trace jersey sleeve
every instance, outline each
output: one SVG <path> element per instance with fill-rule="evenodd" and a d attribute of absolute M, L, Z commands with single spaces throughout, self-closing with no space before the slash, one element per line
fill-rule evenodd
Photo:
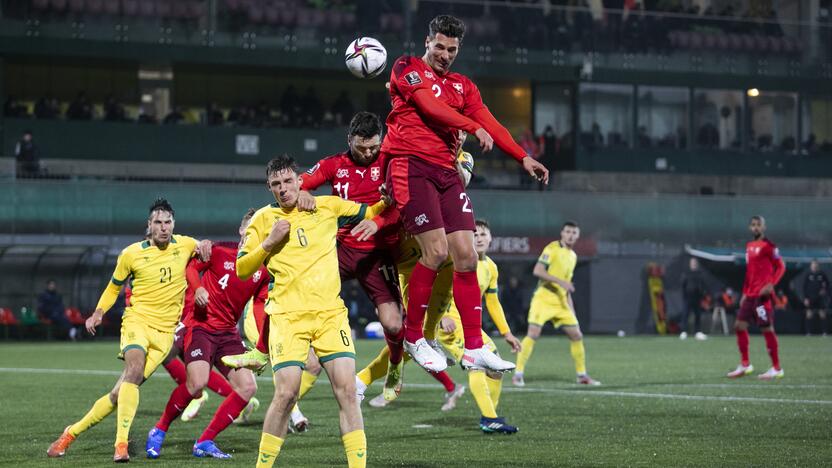
<path fill-rule="evenodd" d="M 125 249 L 118 258 L 115 269 L 110 281 L 102 293 L 96 306 L 96 310 L 102 310 L 105 314 L 115 304 L 122 286 L 125 284 L 132 271 L 132 255 Z"/>
<path fill-rule="evenodd" d="M 327 209 L 334 213 L 338 220 L 338 227 L 357 223 L 365 219 L 371 219 L 382 213 L 387 206 L 382 200 L 370 206 L 366 204 L 353 202 L 348 200 L 344 200 L 339 197 L 331 196 L 326 196 L 322 197 L 318 197 L 321 208 Z"/>
<path fill-rule="evenodd" d="M 542 263 L 547 269 L 551 262 L 552 248 L 552 244 L 548 244 L 541 253 L 537 260 L 537 263 Z"/>
<path fill-rule="evenodd" d="M 190 260 L 186 269 L 186 277 L 189 289 L 195 289 L 202 286 L 201 281 L 200 273 L 206 271 L 210 266 L 210 262 L 204 262 L 198 258 L 194 258 Z M 212 251 L 212 258 L 214 258 L 213 253 L 213 248 Z"/>
<path fill-rule="evenodd" d="M 464 102 L 462 110 L 463 114 L 470 117 L 474 115 L 478 111 L 486 107 L 483 102 L 479 89 L 471 80 L 466 77 L 466 81 L 464 97 Z"/>
<path fill-rule="evenodd" d="M 198 242 L 197 240 L 191 237 L 182 235 L 175 235 L 174 238 L 177 242 L 181 244 L 190 252 L 192 256 L 196 254 L 196 249 Z"/>
<path fill-rule="evenodd" d="M 325 183 L 331 180 L 334 164 L 333 157 L 322 159 L 308 170 L 302 175 L 302 190 L 311 191 L 315 190 Z"/>
<path fill-rule="evenodd" d="M 256 213 L 246 230 L 242 247 L 238 251 L 236 263 L 236 270 L 238 278 L 245 280 L 251 277 L 262 265 L 268 254 L 261 246 L 263 240 L 268 236 L 265 211 Z"/>
<path fill-rule="evenodd" d="M 411 102 L 414 92 L 420 89 L 425 89 L 429 91 L 431 87 L 428 82 L 427 78 L 423 76 L 423 72 L 416 61 L 421 60 L 415 57 L 403 56 L 397 60 L 393 67 L 391 74 L 391 82 L 395 84 L 395 88 L 405 101 Z"/>

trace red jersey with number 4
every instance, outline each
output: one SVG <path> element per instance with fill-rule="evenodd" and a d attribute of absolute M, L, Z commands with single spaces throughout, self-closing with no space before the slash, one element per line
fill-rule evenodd
<path fill-rule="evenodd" d="M 325 183 L 331 184 L 332 194 L 343 199 L 370 205 L 377 203 L 381 198 L 379 189 L 385 178 L 386 162 L 381 156 L 368 166 L 361 166 L 355 163 L 350 156 L 349 152 L 342 152 L 323 159 L 305 173 L 303 177 L 302 189 L 311 191 L 316 189 Z M 359 241 L 350 234 L 353 225 L 339 227 L 337 235 L 338 243 L 358 250 L 371 251 L 380 248 L 386 249 L 396 245 L 398 240 L 398 231 L 395 226 L 384 226 L 374 236 L 364 241 Z"/>
<path fill-rule="evenodd" d="M 743 294 L 747 297 L 756 297 L 760 296 L 760 291 L 765 285 L 769 284 L 776 285 L 782 277 L 785 271 L 785 266 L 780 256 L 778 248 L 772 242 L 765 238 L 761 239 L 748 242 L 746 248 L 746 260 L 747 268 L 743 288 Z"/>
<path fill-rule="evenodd" d="M 427 89 L 438 99 L 444 102 L 462 115 L 469 116 L 484 107 L 479 90 L 471 80 L 462 74 L 451 72 L 444 75 L 439 75 L 419 57 L 403 56 L 396 60 L 392 68 L 389 90 L 392 102 L 392 109 L 386 121 L 388 132 L 382 145 L 382 152 L 395 156 L 416 156 L 437 165 L 453 169 L 461 142 L 459 129 L 429 123 L 421 116 L 412 101 L 413 93 L 421 89 Z"/>
<path fill-rule="evenodd" d="M 264 266 L 245 282 L 238 278 L 236 272 L 236 264 L 237 248 L 216 244 L 212 248 L 210 260 L 204 263 L 197 258 L 192 259 L 188 265 L 189 285 L 186 294 L 187 298 L 183 316 L 185 325 L 189 327 L 197 326 L 212 331 L 226 331 L 235 329 L 245 307 L 250 298 L 254 297 L 254 307 L 262 308 L 268 296 L 268 289 L 270 281 L 268 272 Z M 194 293 L 196 289 L 190 280 L 201 271 L 202 273 L 201 286 L 205 288 L 209 295 L 209 304 L 204 308 L 194 304 Z"/>

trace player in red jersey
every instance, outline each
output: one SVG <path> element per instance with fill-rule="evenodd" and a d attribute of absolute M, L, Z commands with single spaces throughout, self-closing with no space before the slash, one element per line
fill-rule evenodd
<path fill-rule="evenodd" d="M 731 378 L 736 378 L 751 374 L 754 371 L 749 359 L 749 339 L 748 326 L 750 321 L 754 320 L 762 332 L 766 342 L 767 350 L 772 362 L 772 367 L 766 372 L 757 376 L 762 380 L 771 380 L 783 378 L 784 374 L 779 362 L 777 337 L 774 330 L 774 317 L 772 303 L 774 288 L 785 273 L 785 265 L 775 244 L 765 237 L 766 226 L 765 219 L 761 216 L 752 216 L 749 227 L 754 239 L 746 244 L 746 262 L 747 266 L 740 306 L 735 324 L 737 343 L 741 357 L 741 364 L 734 370 L 726 375 Z"/>
<path fill-rule="evenodd" d="M 431 21 L 425 43 L 426 51 L 422 57 L 402 56 L 394 62 L 390 79 L 390 92 L 393 108 L 387 119 L 388 133 L 382 145 L 382 158 L 389 159 L 386 184 L 401 213 L 402 221 L 407 231 L 415 236 L 421 248 L 422 255 L 411 276 L 405 326 L 405 348 L 418 364 L 432 371 L 442 371 L 447 367 L 446 360 L 430 347 L 424 338 L 422 330 L 425 313 L 439 266 L 451 255 L 454 264 L 453 295 L 460 312 L 465 341 L 465 350 L 461 364 L 465 367 L 504 371 L 514 369 L 514 364 L 498 357 L 484 346 L 481 335 L 482 310 L 476 271 L 478 257 L 473 246 L 474 216 L 470 201 L 455 169 L 457 151 L 461 143 L 460 130 L 476 136 L 483 151 L 489 151 L 494 144 L 521 164 L 531 176 L 548 184 L 548 170 L 528 156 L 484 105 L 476 85 L 466 76 L 450 71 L 465 33 L 465 25 L 460 19 L 442 14 Z"/>
<path fill-rule="evenodd" d="M 337 236 L 337 248 L 341 281 L 356 278 L 364 291 L 375 306 L 390 351 L 387 377 L 384 387 L 390 389 L 397 388 L 401 382 L 404 331 L 402 327 L 402 310 L 394 254 L 398 241 L 398 227 L 392 223 L 367 238 L 351 235 L 352 225 L 340 226 Z M 384 181 L 385 163 L 379 156 L 381 144 L 382 125 L 378 116 L 369 112 L 359 112 L 351 119 L 348 136 L 348 150 L 322 159 L 302 176 L 302 190 L 298 204 L 300 209 L 313 209 L 315 201 L 310 192 L 327 183 L 332 186 L 332 194 L 348 200 L 371 205 L 381 200 L 380 187 Z M 392 214 L 392 206 L 387 212 Z"/>
<path fill-rule="evenodd" d="M 228 378 L 234 391 L 220 404 L 211 421 L 193 446 L 193 455 L 197 457 L 231 458 L 229 454 L 223 452 L 214 444 L 214 438 L 238 416 L 254 395 L 257 387 L 253 371 L 246 369 L 230 369 L 221 362 L 221 356 L 245 352 L 237 326 L 238 321 L 249 299 L 254 298 L 253 307 L 262 310 L 267 299 L 270 277 L 264 266 L 248 280 L 242 282 L 236 274 L 237 245 L 214 244 L 209 262 L 190 261 L 187 271 L 189 289 L 193 289 L 192 310 L 186 312 L 185 327 L 184 352 L 188 376 L 187 381 L 174 389 L 160 419 L 148 435 L 146 450 L 148 458 L 158 458 L 167 432 L 171 423 L 195 397 L 199 396 L 207 384 L 212 365 Z M 239 232 L 242 237 L 254 212 L 253 208 L 244 216 Z"/>

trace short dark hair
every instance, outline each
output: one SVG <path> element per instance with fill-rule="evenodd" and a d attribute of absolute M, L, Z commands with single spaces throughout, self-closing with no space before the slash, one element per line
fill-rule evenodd
<path fill-rule="evenodd" d="M 489 230 L 490 232 L 490 226 L 487 220 L 480 218 L 475 220 L 475 226 L 477 227 L 481 227 Z"/>
<path fill-rule="evenodd" d="M 351 120 L 349 126 L 349 137 L 357 136 L 364 138 L 371 138 L 377 135 L 381 135 L 382 129 L 381 121 L 378 115 L 374 113 L 362 111 L 355 114 Z"/>
<path fill-rule="evenodd" d="M 764 217 L 760 215 L 752 215 L 749 221 L 753 221 L 756 220 L 761 222 L 764 223 L 765 221 Z"/>
<path fill-rule="evenodd" d="M 160 197 L 155 200 L 149 207 L 149 214 L 148 218 L 150 219 L 155 211 L 164 211 L 169 213 L 172 217 L 176 216 L 174 210 L 170 203 L 164 198 Z"/>
<path fill-rule="evenodd" d="M 431 20 L 429 27 L 429 36 L 434 37 L 439 33 L 451 38 L 458 38 L 460 42 L 462 41 L 466 30 L 465 23 L 460 19 L 450 15 L 440 15 Z"/>
<path fill-rule="evenodd" d="M 242 219 L 242 222 L 245 222 L 249 220 L 253 217 L 256 212 L 255 208 L 249 208 L 245 214 Z"/>
<path fill-rule="evenodd" d="M 28 135 L 33 136 L 33 134 L 32 130 L 28 129 L 25 129 L 22 133 L 22 135 Z"/>
<path fill-rule="evenodd" d="M 563 223 L 561 230 L 562 230 L 567 227 L 570 227 L 579 228 L 579 226 L 576 221 L 568 220 Z"/>
<path fill-rule="evenodd" d="M 280 172 L 288 169 L 298 173 L 298 167 L 296 161 L 292 157 L 287 154 L 283 154 L 270 160 L 267 165 L 266 172 L 267 179 L 272 174 Z"/>

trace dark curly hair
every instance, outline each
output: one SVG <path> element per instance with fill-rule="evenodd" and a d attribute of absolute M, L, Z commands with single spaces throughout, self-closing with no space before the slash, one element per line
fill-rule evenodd
<path fill-rule="evenodd" d="M 433 38 L 439 33 L 451 38 L 458 38 L 460 42 L 462 41 L 466 30 L 465 23 L 460 19 L 450 15 L 440 15 L 431 20 L 429 27 L 429 37 Z"/>
<path fill-rule="evenodd" d="M 152 217 L 153 213 L 157 211 L 164 211 L 170 213 L 172 218 L 175 214 L 174 210 L 170 203 L 163 197 L 158 198 L 150 205 L 148 219 Z"/>
<path fill-rule="evenodd" d="M 266 172 L 267 179 L 272 174 L 280 172 L 289 169 L 297 173 L 298 171 L 298 167 L 296 161 L 292 157 L 287 154 L 283 154 L 283 155 L 276 157 L 269 161 L 267 165 Z"/>

